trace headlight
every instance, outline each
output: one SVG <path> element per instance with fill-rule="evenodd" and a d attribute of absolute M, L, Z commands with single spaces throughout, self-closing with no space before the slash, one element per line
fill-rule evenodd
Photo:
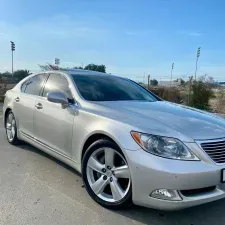
<path fill-rule="evenodd" d="M 135 141 L 146 151 L 152 154 L 163 157 L 172 159 L 185 160 L 199 160 L 198 157 L 193 154 L 182 142 L 177 139 L 173 138 L 159 136 L 141 133 L 132 131 L 131 134 Z"/>

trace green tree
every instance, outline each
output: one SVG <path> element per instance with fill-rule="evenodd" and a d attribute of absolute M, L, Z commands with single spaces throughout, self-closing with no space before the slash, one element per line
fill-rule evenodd
<path fill-rule="evenodd" d="M 185 86 L 185 82 L 186 83 L 183 79 L 180 79 L 180 84 L 181 86 Z"/>
<path fill-rule="evenodd" d="M 87 67 L 86 65 L 84 69 L 87 70 L 89 70 L 101 72 L 106 73 L 106 66 L 104 65 L 88 64 Z"/>
<path fill-rule="evenodd" d="M 155 79 L 151 80 L 150 81 L 150 85 L 155 86 L 159 85 L 158 84 L 158 81 Z"/>
<path fill-rule="evenodd" d="M 4 77 L 11 77 L 12 76 L 10 72 L 7 71 L 1 74 L 3 78 Z"/>
<path fill-rule="evenodd" d="M 75 69 L 83 69 L 83 67 L 79 66 L 78 67 L 76 66 L 72 68 Z"/>
<path fill-rule="evenodd" d="M 16 80 L 19 81 L 20 81 L 32 73 L 29 72 L 29 70 L 18 70 L 16 71 L 15 71 L 13 75 Z"/>

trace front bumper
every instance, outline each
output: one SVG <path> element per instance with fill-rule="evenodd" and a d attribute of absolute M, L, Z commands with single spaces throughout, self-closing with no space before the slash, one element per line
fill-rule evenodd
<path fill-rule="evenodd" d="M 221 169 L 225 168 L 225 164 L 219 166 L 206 158 L 200 161 L 185 161 L 168 159 L 155 156 L 140 149 L 141 150 L 133 151 L 125 150 L 126 157 L 131 171 L 132 183 L 132 196 L 134 204 L 164 210 L 176 210 L 194 206 L 220 199 L 225 197 L 225 184 L 221 183 Z M 177 190 L 182 200 L 178 201 L 164 200 L 150 197 L 150 194 L 156 189 L 164 189 Z M 203 189 L 202 188 L 217 186 L 213 190 L 186 196 L 181 193 L 181 190 Z"/>

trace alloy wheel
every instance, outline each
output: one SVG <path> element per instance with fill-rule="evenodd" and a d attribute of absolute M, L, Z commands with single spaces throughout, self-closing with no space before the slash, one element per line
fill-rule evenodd
<path fill-rule="evenodd" d="M 93 192 L 101 199 L 108 202 L 117 202 L 123 199 L 129 191 L 131 183 L 130 173 L 128 165 L 126 161 L 122 155 L 117 151 L 111 148 L 105 148 L 101 148 L 94 151 L 88 159 L 86 171 L 87 175 L 87 179 L 90 186 Z"/>
<path fill-rule="evenodd" d="M 7 118 L 6 125 L 6 130 L 7 136 L 9 141 L 12 142 L 14 140 L 16 133 L 16 122 L 14 117 L 12 113 L 10 113 Z"/>

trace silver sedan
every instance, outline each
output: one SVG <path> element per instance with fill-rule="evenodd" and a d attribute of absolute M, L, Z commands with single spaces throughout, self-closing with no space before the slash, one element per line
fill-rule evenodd
<path fill-rule="evenodd" d="M 82 70 L 68 70 L 66 71 L 52 71 L 31 75 L 20 82 L 11 90 L 6 93 L 3 110 L 4 120 L 8 142 L 14 145 L 19 144 L 21 140 L 31 144 L 64 162 L 82 173 L 83 180 L 87 191 L 94 200 L 105 207 L 116 209 L 134 204 L 165 210 L 171 210 L 184 208 L 220 199 L 225 197 L 225 120 L 209 113 L 164 101 L 134 82 L 127 79 L 107 74 Z"/>

